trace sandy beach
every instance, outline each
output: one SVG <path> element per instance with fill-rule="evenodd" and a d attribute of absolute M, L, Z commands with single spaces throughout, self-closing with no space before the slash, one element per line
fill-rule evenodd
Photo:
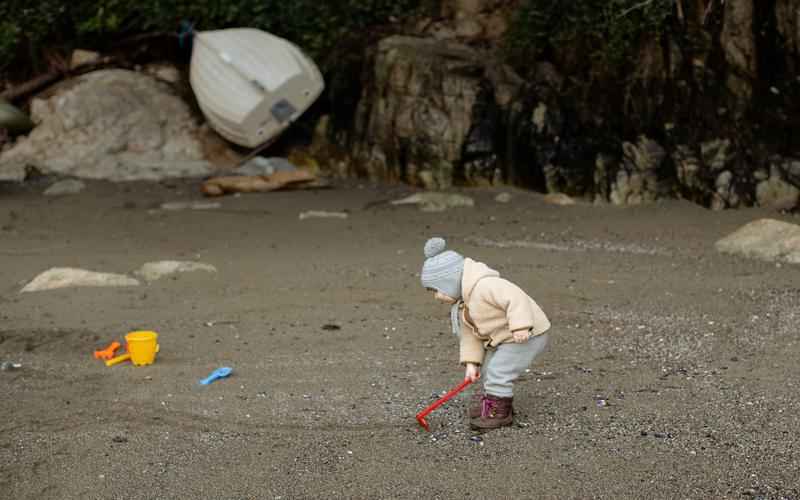
<path fill-rule="evenodd" d="M 3 498 L 28 499 L 604 498 L 800 498 L 798 325 L 800 321 L 800 268 L 718 254 L 713 243 L 750 221 L 767 217 L 798 223 L 798 217 L 755 209 L 713 212 L 681 200 L 630 208 L 591 205 L 557 206 L 546 203 L 541 194 L 515 189 L 468 189 L 460 192 L 475 199 L 475 207 L 430 213 L 386 202 L 413 193 L 409 187 L 347 182 L 330 189 L 222 197 L 216 210 L 162 210 L 162 203 L 203 201 L 197 182 L 179 181 L 157 184 L 92 182 L 79 196 L 43 197 L 44 185 L 0 186 L 0 360 L 22 365 L 0 373 L 0 486 Z M 550 348 L 515 387 L 515 426 L 478 435 L 464 421 L 464 398 L 457 398 L 430 416 L 431 434 L 418 427 L 413 415 L 463 378 L 446 306 L 436 303 L 418 282 L 426 238 L 443 235 L 452 249 L 493 266 L 536 298 L 553 323 Z M 158 259 L 196 261 L 213 265 L 218 271 L 182 273 L 133 287 L 64 289 L 20 294 L 25 283 L 52 266 L 125 274 Z M 159 332 L 160 351 L 153 366 L 106 366 L 91 353 L 139 328 Z M 204 387 L 197 382 L 219 366 L 232 366 L 234 374 Z M 308 210 L 347 212 L 347 218 L 298 218 Z M 494 201 L 500 191 L 512 194 L 509 204 Z"/>

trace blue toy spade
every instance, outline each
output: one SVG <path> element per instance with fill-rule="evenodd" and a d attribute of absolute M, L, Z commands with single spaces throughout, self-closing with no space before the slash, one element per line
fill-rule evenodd
<path fill-rule="evenodd" d="M 215 370 L 207 377 L 201 380 L 199 384 L 207 385 L 213 382 L 218 379 L 224 378 L 228 376 L 233 372 L 232 368 L 228 367 L 222 367 Z"/>

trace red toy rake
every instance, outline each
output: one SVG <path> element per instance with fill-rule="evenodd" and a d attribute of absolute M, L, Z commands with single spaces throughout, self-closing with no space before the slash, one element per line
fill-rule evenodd
<path fill-rule="evenodd" d="M 454 396 L 464 390 L 468 385 L 472 383 L 471 379 L 465 378 L 459 385 L 451 390 L 432 404 L 416 415 L 416 419 L 420 425 L 427 431 L 430 432 L 429 426 L 425 418 L 429 414 Z"/>

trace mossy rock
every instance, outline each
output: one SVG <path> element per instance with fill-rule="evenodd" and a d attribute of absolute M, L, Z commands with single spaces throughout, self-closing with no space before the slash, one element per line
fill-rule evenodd
<path fill-rule="evenodd" d="M 26 134 L 36 126 L 27 115 L 13 105 L 0 98 L 0 129 L 6 129 L 12 135 Z"/>

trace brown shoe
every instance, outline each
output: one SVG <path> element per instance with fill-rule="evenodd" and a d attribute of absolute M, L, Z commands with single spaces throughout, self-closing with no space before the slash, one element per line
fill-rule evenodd
<path fill-rule="evenodd" d="M 467 418 L 473 419 L 481 417 L 483 394 L 482 390 L 475 390 L 470 396 L 467 405 Z"/>
<path fill-rule="evenodd" d="M 487 394 L 482 399 L 482 404 L 480 416 L 476 418 L 471 419 L 470 426 L 473 429 L 489 430 L 512 425 L 513 421 L 513 397 L 505 398 L 495 396 Z"/>

